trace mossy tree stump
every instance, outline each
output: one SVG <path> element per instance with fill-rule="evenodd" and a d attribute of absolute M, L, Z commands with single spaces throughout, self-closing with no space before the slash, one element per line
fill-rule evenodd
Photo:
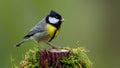
<path fill-rule="evenodd" d="M 68 48 L 63 48 L 58 50 L 56 49 L 45 49 L 41 50 L 38 48 L 31 49 L 27 52 L 26 52 L 25 56 L 21 62 L 20 63 L 20 68 L 91 68 L 92 63 L 91 62 L 86 54 L 86 50 L 83 48 L 77 47 L 79 48 L 72 48 L 74 49 Z M 13 68 L 18 68 L 17 66 L 13 64 Z"/>

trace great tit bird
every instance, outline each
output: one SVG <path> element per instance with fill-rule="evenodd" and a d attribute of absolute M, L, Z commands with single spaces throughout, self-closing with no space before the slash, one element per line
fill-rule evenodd
<path fill-rule="evenodd" d="M 20 46 L 25 42 L 31 39 L 33 39 L 37 42 L 40 43 L 42 41 L 48 44 L 53 47 L 54 46 L 49 43 L 49 42 L 53 40 L 59 33 L 61 25 L 64 20 L 61 15 L 56 12 L 52 10 L 51 11 L 43 20 L 42 20 L 37 24 L 29 31 L 27 35 L 25 35 L 23 40 L 17 44 L 16 43 L 16 47 L 19 47 Z"/>

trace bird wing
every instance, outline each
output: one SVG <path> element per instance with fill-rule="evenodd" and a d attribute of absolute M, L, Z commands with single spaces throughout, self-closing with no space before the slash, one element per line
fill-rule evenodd
<path fill-rule="evenodd" d="M 44 32 L 46 30 L 46 26 L 45 28 L 46 24 L 44 19 L 41 21 L 30 30 L 26 36 L 23 37 L 25 38 L 29 38 L 35 34 L 37 33 Z"/>

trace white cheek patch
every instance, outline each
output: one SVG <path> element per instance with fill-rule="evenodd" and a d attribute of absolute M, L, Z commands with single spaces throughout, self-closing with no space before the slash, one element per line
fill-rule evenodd
<path fill-rule="evenodd" d="M 54 24 L 57 23 L 58 23 L 59 19 L 57 19 L 53 17 L 49 17 L 49 22 Z"/>

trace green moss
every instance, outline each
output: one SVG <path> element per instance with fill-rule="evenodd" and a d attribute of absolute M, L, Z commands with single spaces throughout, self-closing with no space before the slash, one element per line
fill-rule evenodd
<path fill-rule="evenodd" d="M 71 49 L 69 56 L 70 57 L 65 58 L 62 60 L 61 60 L 63 64 L 63 68 L 91 68 L 92 63 L 91 62 L 86 54 L 86 50 L 83 48 L 78 47 L 78 48 Z M 70 49 L 70 48 L 69 47 L 69 49 Z"/>
<path fill-rule="evenodd" d="M 39 64 L 41 63 L 39 63 L 40 59 L 40 49 L 38 48 L 34 48 L 33 50 L 31 49 L 27 52 L 26 53 L 24 58 L 20 63 L 20 67 L 23 68 L 40 68 Z"/>
<path fill-rule="evenodd" d="M 15 61 L 13 57 L 11 55 L 11 61 L 12 67 L 10 68 L 18 68 L 14 62 Z"/>

